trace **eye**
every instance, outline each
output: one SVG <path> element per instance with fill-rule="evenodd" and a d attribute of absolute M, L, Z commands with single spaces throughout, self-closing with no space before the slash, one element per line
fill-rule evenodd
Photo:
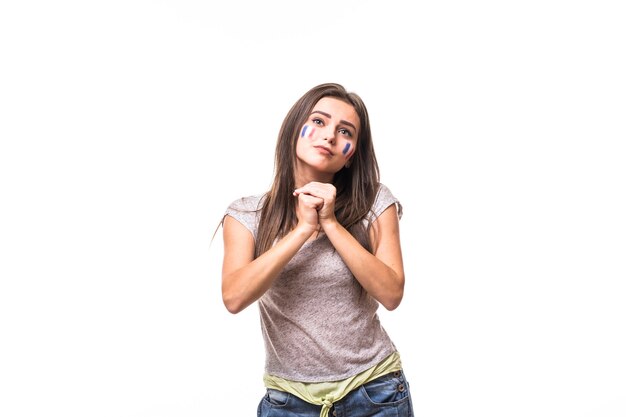
<path fill-rule="evenodd" d="M 343 128 L 340 128 L 339 131 L 340 134 L 345 135 L 349 137 L 351 137 L 353 136 L 351 132 L 347 129 Z"/>
<path fill-rule="evenodd" d="M 312 121 L 313 124 L 322 125 L 325 123 L 320 119 L 318 118 L 313 118 Z"/>

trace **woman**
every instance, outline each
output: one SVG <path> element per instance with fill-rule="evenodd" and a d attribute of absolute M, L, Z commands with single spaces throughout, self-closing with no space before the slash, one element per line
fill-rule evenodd
<path fill-rule="evenodd" d="M 379 172 L 372 141 L 367 109 L 358 95 L 348 92 L 340 84 L 328 83 L 313 87 L 293 105 L 283 122 L 276 147 L 273 185 L 265 194 L 238 199 L 229 206 L 223 220 L 224 254 L 222 277 L 223 302 L 230 313 L 237 313 L 258 301 L 266 354 L 264 383 L 268 390 L 259 404 L 258 416 L 413 416 L 411 400 L 398 352 L 382 326 L 376 313 L 379 303 L 389 310 L 397 308 L 403 298 L 404 274 L 399 232 L 400 204 L 387 187 L 379 183 Z"/>

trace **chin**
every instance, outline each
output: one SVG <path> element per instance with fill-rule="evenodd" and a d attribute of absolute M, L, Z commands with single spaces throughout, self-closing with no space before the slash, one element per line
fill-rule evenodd
<path fill-rule="evenodd" d="M 328 164 L 328 162 L 323 160 L 321 162 L 318 158 L 314 158 L 304 159 L 298 158 L 298 162 L 297 167 L 301 169 L 317 171 L 321 174 L 328 175 L 333 175 L 340 171 L 343 166 L 337 167 Z"/>

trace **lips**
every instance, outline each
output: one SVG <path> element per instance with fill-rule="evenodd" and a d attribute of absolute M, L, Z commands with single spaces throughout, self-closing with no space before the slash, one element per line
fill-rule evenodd
<path fill-rule="evenodd" d="M 319 152 L 332 157 L 333 153 L 330 149 L 323 146 L 315 146 L 315 147 Z"/>

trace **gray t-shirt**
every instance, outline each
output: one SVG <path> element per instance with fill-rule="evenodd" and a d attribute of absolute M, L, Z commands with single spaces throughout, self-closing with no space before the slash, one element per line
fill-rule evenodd
<path fill-rule="evenodd" d="M 289 262 L 269 289 L 258 301 L 266 355 L 265 372 L 289 380 L 304 382 L 327 382 L 341 380 L 355 375 L 375 365 L 397 349 L 382 326 L 376 313 L 379 304 L 359 284 L 325 235 L 321 235 L 318 239 L 306 242 L 299 251 Z M 256 239 L 262 195 L 239 198 L 229 206 L 226 213 L 244 225 Z M 368 216 L 372 221 L 392 204 L 396 204 L 400 218 L 403 208 L 387 187 L 381 184 L 374 204 Z"/>

